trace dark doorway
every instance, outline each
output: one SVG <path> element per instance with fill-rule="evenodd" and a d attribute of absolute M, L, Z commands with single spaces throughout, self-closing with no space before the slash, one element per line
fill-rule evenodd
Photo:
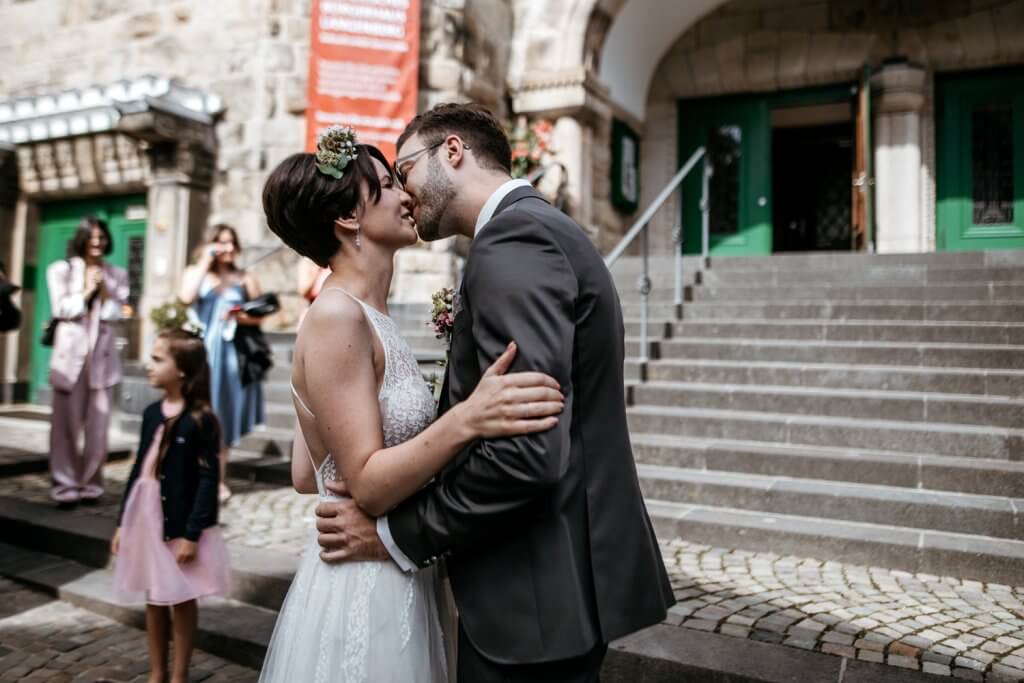
<path fill-rule="evenodd" d="M 773 223 L 773 251 L 851 250 L 851 188 L 854 157 L 854 131 L 851 123 L 773 129 L 772 135 Z"/>

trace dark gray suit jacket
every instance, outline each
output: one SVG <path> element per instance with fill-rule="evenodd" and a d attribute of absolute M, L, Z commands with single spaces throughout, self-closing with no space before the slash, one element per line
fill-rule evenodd
<path fill-rule="evenodd" d="M 456 457 L 434 481 L 387 515 L 395 544 L 421 568 L 445 557 L 464 631 L 479 653 L 499 663 L 535 663 L 571 658 L 588 652 L 598 645 L 662 620 L 674 599 L 640 490 L 628 432 L 623 385 L 624 331 L 618 295 L 603 260 L 580 227 L 530 188 L 517 188 L 502 201 L 494 217 L 474 239 L 468 257 L 455 321 L 441 410 L 468 397 L 487 368 L 513 339 L 519 347 L 512 371 L 540 370 L 558 379 L 567 400 L 558 427 L 541 434 L 476 441 Z"/>

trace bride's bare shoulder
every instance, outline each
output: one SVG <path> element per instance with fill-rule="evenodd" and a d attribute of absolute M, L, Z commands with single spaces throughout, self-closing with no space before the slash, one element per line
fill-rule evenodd
<path fill-rule="evenodd" d="M 369 324 L 360 304 L 350 297 L 340 292 L 336 294 L 332 293 L 326 297 L 323 292 L 308 310 L 302 322 L 299 334 L 305 344 L 327 345 L 332 346 L 341 341 L 364 341 L 369 338 Z"/>

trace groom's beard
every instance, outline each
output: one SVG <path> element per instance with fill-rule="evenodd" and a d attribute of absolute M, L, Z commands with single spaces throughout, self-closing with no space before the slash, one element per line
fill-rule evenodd
<path fill-rule="evenodd" d="M 421 239 L 428 242 L 451 236 L 456 230 L 454 217 L 448 212 L 457 193 L 455 186 L 445 174 L 436 156 L 431 155 L 428 161 L 427 177 L 418 197 L 420 211 L 417 221 L 417 230 Z"/>

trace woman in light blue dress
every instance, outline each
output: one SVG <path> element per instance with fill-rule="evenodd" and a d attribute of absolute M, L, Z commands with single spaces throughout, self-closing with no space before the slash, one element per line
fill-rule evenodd
<path fill-rule="evenodd" d="M 257 381 L 243 387 L 237 353 L 233 341 L 237 325 L 260 325 L 260 319 L 238 311 L 238 306 L 262 293 L 254 276 L 237 267 L 236 262 L 240 247 L 236 231 L 231 226 L 220 224 L 213 227 L 210 242 L 201 247 L 196 264 L 188 267 L 184 273 L 179 298 L 191 306 L 205 328 L 204 337 L 210 367 L 211 395 L 213 409 L 221 424 L 224 441 L 221 457 L 221 501 L 231 495 L 226 485 L 225 472 L 229 448 L 237 443 L 242 436 L 264 421 L 263 385 Z"/>

